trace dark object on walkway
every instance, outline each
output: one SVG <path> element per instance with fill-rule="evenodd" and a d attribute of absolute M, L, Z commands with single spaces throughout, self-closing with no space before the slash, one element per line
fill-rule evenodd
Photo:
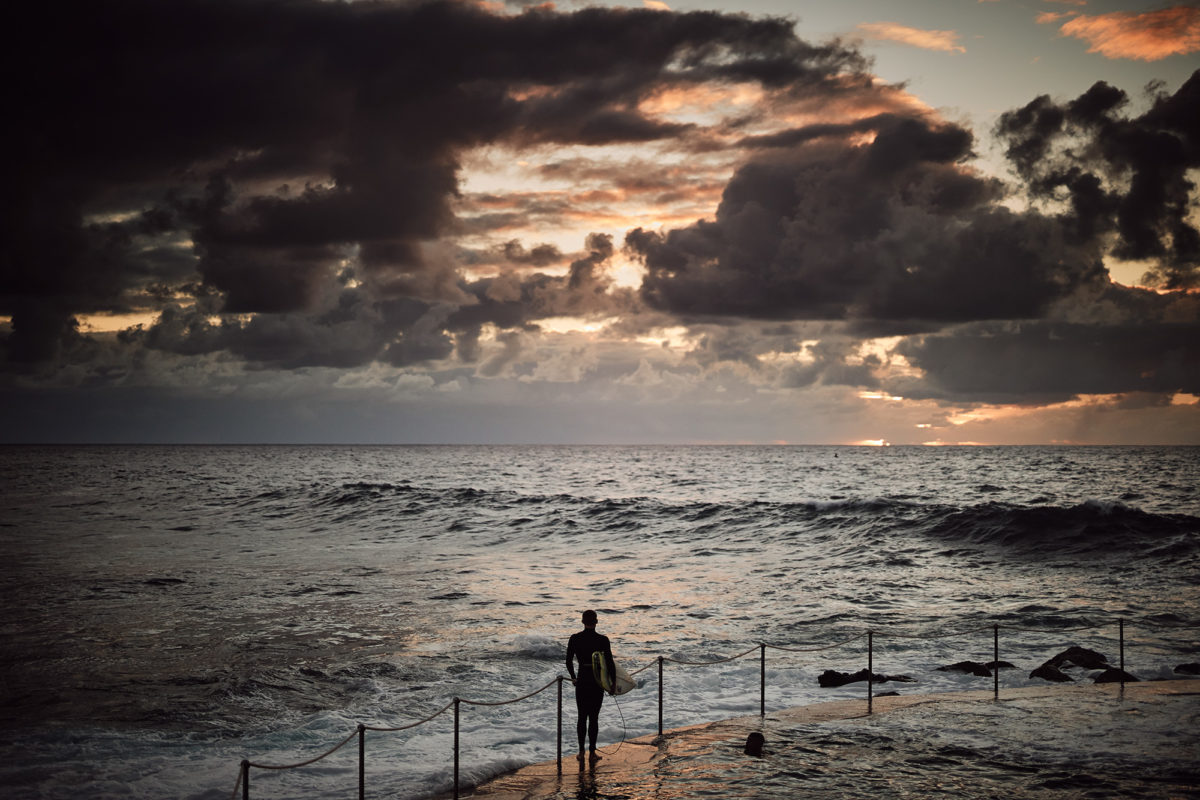
<path fill-rule="evenodd" d="M 1058 667 L 1054 666 L 1047 662 L 1030 673 L 1030 678 L 1039 678 L 1053 682 L 1073 682 L 1074 679 L 1062 672 Z"/>
<path fill-rule="evenodd" d="M 1094 683 L 1140 682 L 1140 679 L 1125 671 L 1115 668 L 1109 668 L 1102 673 L 1092 676 Z"/>
<path fill-rule="evenodd" d="M 876 698 L 896 696 L 900 696 L 900 693 L 896 691 L 889 691 L 885 692 L 881 692 L 874 695 Z"/>
<path fill-rule="evenodd" d="M 872 683 L 897 682 L 915 683 L 916 679 L 906 676 L 889 676 L 876 673 L 869 673 L 865 668 L 854 673 L 846 673 L 829 670 L 824 671 L 818 678 L 818 682 L 821 687 L 832 688 L 855 682 L 866 681 L 869 675 Z"/>
<path fill-rule="evenodd" d="M 759 757 L 763 756 L 763 749 L 765 745 L 765 738 L 763 734 L 759 732 L 751 732 L 748 737 L 744 749 L 744 753 L 748 755 Z"/>
<path fill-rule="evenodd" d="M 1178 674 L 1200 675 L 1200 663 L 1190 663 L 1188 664 L 1182 664 L 1175 667 L 1174 672 Z"/>
<path fill-rule="evenodd" d="M 1106 657 L 1096 651 L 1076 646 L 1071 646 L 1048 661 L 1044 664 L 1061 669 L 1065 667 L 1074 666 L 1090 669 L 1108 669 L 1113 666 L 1107 661 Z"/>
<path fill-rule="evenodd" d="M 962 661 L 954 664 L 936 668 L 939 671 L 957 671 L 980 677 L 991 677 L 993 669 L 997 668 L 1002 669 L 1012 669 L 1016 667 L 1009 662 L 1003 661 L 995 661 L 984 663 L 969 661 Z"/>

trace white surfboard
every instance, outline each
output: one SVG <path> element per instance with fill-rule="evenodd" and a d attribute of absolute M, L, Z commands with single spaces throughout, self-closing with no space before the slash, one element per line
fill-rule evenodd
<path fill-rule="evenodd" d="M 593 652 L 592 662 L 593 672 L 600 686 L 608 693 L 614 695 L 622 695 L 635 688 L 636 683 L 627 671 L 614 659 L 614 668 L 615 675 L 610 676 L 608 673 L 607 664 L 602 652 Z"/>

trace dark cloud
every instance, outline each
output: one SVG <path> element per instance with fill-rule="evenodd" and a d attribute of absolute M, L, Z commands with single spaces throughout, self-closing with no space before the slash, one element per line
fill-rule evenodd
<path fill-rule="evenodd" d="M 224 297 L 223 313 L 322 315 L 329 281 L 343 270 L 350 249 L 369 303 L 434 288 L 440 301 L 453 295 L 443 276 L 421 278 L 426 271 L 444 272 L 445 264 L 430 261 L 425 245 L 454 232 L 460 154 L 480 144 L 632 144 L 686 135 L 692 126 L 646 115 L 638 103 L 667 86 L 751 78 L 771 87 L 841 90 L 836 76 L 865 66 L 859 54 L 836 45 L 813 46 L 797 39 L 788 21 L 704 12 L 678 14 L 639 10 L 591 8 L 565 15 L 542 7 L 509 17 L 458 1 L 330 3 L 313 0 L 108 0 L 97 2 L 58 1 L 24 6 L 23 29 L 36 33 L 36 52 L 10 48 L 5 55 L 12 111 L 0 143 L 13 157 L 0 238 L 0 313 L 13 319 L 5 351 L 9 362 L 46 360 L 71 338 L 74 315 L 147 303 L 147 284 L 199 285 Z M 186 242 L 194 251 L 189 275 L 177 259 L 146 257 Z M 535 248 L 526 258 L 541 266 L 551 254 Z M 136 225 L 112 215 L 141 215 Z"/>
<path fill-rule="evenodd" d="M 818 384 L 834 386 L 839 385 L 868 389 L 878 389 L 881 383 L 877 372 L 883 361 L 876 355 L 870 355 L 864 358 L 858 358 L 858 341 L 843 337 L 836 337 L 822 340 L 806 349 L 811 361 L 789 368 L 783 378 L 782 385 L 795 388 Z"/>
<path fill-rule="evenodd" d="M 825 124 L 753 141 L 766 152 L 740 168 L 725 190 L 714 220 L 662 233 L 634 230 L 626 237 L 627 248 L 644 259 L 648 270 L 642 297 L 655 308 L 689 316 L 894 321 L 902 331 L 918 320 L 939 322 L 1038 316 L 1051 304 L 1102 275 L 1094 250 L 1068 246 L 1057 223 L 1035 214 L 1018 215 L 996 205 L 1000 187 L 968 172 L 960 165 L 971 156 L 972 136 L 964 129 L 922 118 L 886 114 L 841 126 Z M 857 145 L 851 134 L 874 133 L 870 145 Z"/>
<path fill-rule="evenodd" d="M 1200 356 L 1194 343 L 1200 340 L 1200 322 L 1151 324 L 1131 323 L 1101 326 L 1047 321 L 1014 323 L 977 323 L 951 332 L 906 339 L 897 350 L 926 374 L 922 381 L 899 385 L 894 390 L 906 396 L 999 403 L 1041 404 L 1066 401 L 1082 394 L 1149 393 L 1167 397 L 1178 392 L 1200 393 Z"/>
<path fill-rule="evenodd" d="M 563 254 L 556 246 L 549 244 L 538 245 L 528 250 L 517 240 L 510 240 L 503 245 L 501 249 L 505 260 L 509 263 L 523 266 L 544 267 L 559 263 L 563 258 Z"/>
<path fill-rule="evenodd" d="M 571 263 L 566 275 L 558 276 L 537 273 L 524 277 L 508 274 L 483 279 L 464 285 L 474 301 L 458 307 L 446 320 L 445 328 L 460 337 L 459 358 L 472 362 L 478 355 L 477 343 L 483 326 L 491 325 L 501 329 L 536 329 L 536 321 L 550 317 L 612 315 L 633 310 L 636 301 L 631 290 L 614 288 L 606 268 L 615 251 L 612 239 L 608 234 L 590 234 L 586 241 L 586 252 Z"/>
<path fill-rule="evenodd" d="M 1133 118 L 1124 113 L 1129 104 L 1126 92 L 1100 81 L 1075 100 L 1060 104 L 1043 95 L 1024 107 L 1001 116 L 996 131 L 1007 143 L 1007 154 L 1036 198 L 1062 198 L 1069 202 L 1070 212 L 1063 217 L 1080 240 L 1115 231 L 1117 241 L 1113 254 L 1123 259 L 1154 259 L 1159 262 L 1146 279 L 1169 290 L 1200 286 L 1200 232 L 1195 227 L 1192 197 L 1197 187 L 1189 174 L 1200 166 L 1200 74 L 1198 70 L 1172 95 L 1159 92 L 1146 112 Z"/>

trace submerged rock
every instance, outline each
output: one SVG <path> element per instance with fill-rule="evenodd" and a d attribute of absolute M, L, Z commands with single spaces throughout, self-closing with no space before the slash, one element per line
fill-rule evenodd
<path fill-rule="evenodd" d="M 818 678 L 819 686 L 826 688 L 833 688 L 856 682 L 868 680 L 868 674 L 872 683 L 897 682 L 906 682 L 915 683 L 916 680 L 908 676 L 891 676 L 874 673 L 869 673 L 865 668 L 854 673 L 847 673 L 830 670 L 825 670 Z"/>
<path fill-rule="evenodd" d="M 1117 682 L 1121 680 L 1121 671 L 1109 664 L 1105 656 L 1096 651 L 1076 646 L 1071 646 L 1050 659 L 1041 666 L 1030 673 L 1030 677 L 1056 682 L 1066 682 L 1075 680 L 1062 670 L 1069 668 L 1079 668 L 1104 671 L 1100 676 L 1105 678 L 1096 682 Z M 1130 676 L 1125 681 L 1137 678 Z M 1110 673 L 1116 676 L 1111 678 Z"/>
<path fill-rule="evenodd" d="M 1108 662 L 1106 657 L 1096 651 L 1076 646 L 1072 646 L 1049 660 L 1044 664 L 1061 669 L 1065 667 L 1075 666 L 1087 669 L 1109 669 L 1113 666 Z"/>
<path fill-rule="evenodd" d="M 1110 668 L 1100 673 L 1092 676 L 1093 682 L 1098 683 L 1137 682 L 1141 680 L 1129 673 L 1117 668 Z"/>
<path fill-rule="evenodd" d="M 1074 679 L 1062 672 L 1058 667 L 1054 666 L 1047 662 L 1030 673 L 1030 678 L 1039 678 L 1053 682 L 1073 682 Z"/>
<path fill-rule="evenodd" d="M 991 671 L 986 665 L 979 662 L 969 661 L 962 661 L 951 665 L 938 667 L 936 671 L 948 671 L 961 672 L 980 677 L 991 677 Z"/>
<path fill-rule="evenodd" d="M 992 677 L 992 669 L 1013 669 L 1016 667 L 1009 662 L 1003 661 L 995 661 L 984 663 L 969 661 L 962 661 L 954 664 L 936 668 L 939 671 L 957 671 L 962 672 L 980 677 Z"/>
<path fill-rule="evenodd" d="M 1190 663 L 1188 664 L 1182 664 L 1175 667 L 1174 672 L 1178 674 L 1200 675 L 1200 663 Z"/>

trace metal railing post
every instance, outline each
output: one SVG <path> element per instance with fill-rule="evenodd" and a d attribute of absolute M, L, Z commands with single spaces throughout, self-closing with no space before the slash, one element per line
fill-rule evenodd
<path fill-rule="evenodd" d="M 660 655 L 658 658 L 658 735 L 663 736 L 663 668 L 664 658 Z"/>
<path fill-rule="evenodd" d="M 365 725 L 359 722 L 358 727 L 358 742 L 359 746 L 358 761 L 358 783 L 359 787 L 358 794 L 359 800 L 364 800 L 365 796 Z"/>
<path fill-rule="evenodd" d="M 250 762 L 246 760 L 241 761 L 242 785 L 242 792 L 243 800 L 249 800 L 250 795 L 249 778 Z"/>
<path fill-rule="evenodd" d="M 993 632 L 994 636 L 993 661 L 994 695 L 994 700 L 998 700 L 999 668 L 999 659 L 998 636 L 999 625 L 995 623 Z"/>
<path fill-rule="evenodd" d="M 454 800 L 458 800 L 459 796 L 459 732 L 460 710 L 460 698 L 456 697 L 453 699 L 454 717 L 453 748 L 453 794 Z"/>
<path fill-rule="evenodd" d="M 766 676 L 765 671 L 766 643 L 759 644 L 761 649 L 760 658 L 760 716 L 765 716 L 765 694 Z"/>
<path fill-rule="evenodd" d="M 1125 670 L 1124 647 L 1124 622 L 1122 618 L 1119 621 L 1119 665 L 1121 673 L 1120 678 L 1121 687 L 1123 690 L 1125 683 Z"/>
<path fill-rule="evenodd" d="M 563 702 L 563 675 L 558 675 L 557 700 L 557 774 L 562 775 L 562 744 Z"/>
<path fill-rule="evenodd" d="M 873 714 L 873 632 L 868 631 L 868 673 L 867 677 L 868 691 L 868 714 Z"/>

